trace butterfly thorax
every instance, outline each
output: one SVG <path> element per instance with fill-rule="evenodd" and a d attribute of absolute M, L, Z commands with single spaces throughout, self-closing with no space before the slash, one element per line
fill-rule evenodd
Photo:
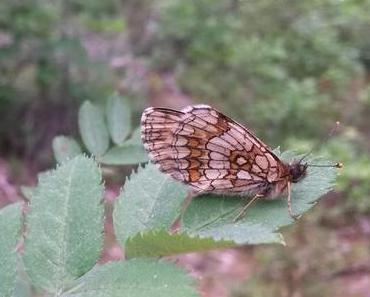
<path fill-rule="evenodd" d="M 289 183 L 296 183 L 302 180 L 306 176 L 307 170 L 307 164 L 303 164 L 299 162 L 287 163 L 281 162 L 279 168 L 279 176 L 275 178 L 275 179 L 271 181 L 266 183 L 259 188 L 257 192 L 252 192 L 252 194 L 261 194 L 264 198 L 269 200 L 278 198 L 282 196 L 283 194 L 287 193 Z"/>
<path fill-rule="evenodd" d="M 293 162 L 295 163 L 288 164 L 289 176 L 289 180 L 294 183 L 296 183 L 303 179 L 306 175 L 307 171 L 307 163 L 303 164 L 300 162 Z"/>

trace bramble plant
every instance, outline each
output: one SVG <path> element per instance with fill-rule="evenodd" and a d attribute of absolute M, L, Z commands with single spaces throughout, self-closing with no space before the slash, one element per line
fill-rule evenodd
<path fill-rule="evenodd" d="M 142 149 L 136 134 L 126 140 L 130 132 L 130 113 L 127 103 L 116 94 L 108 100 L 106 119 L 99 108 L 87 102 L 82 105 L 79 114 L 80 129 L 83 142 L 94 157 L 84 155 L 76 140 L 63 136 L 56 138 L 53 145 L 56 158 L 60 164 L 56 169 L 40 174 L 37 187 L 25 190 L 30 202 L 30 208 L 23 220 L 20 202 L 0 209 L 0 227 L 2 231 L 0 239 L 0 296 L 30 296 L 30 287 L 45 296 L 81 297 L 94 296 L 199 296 L 190 277 L 178 266 L 159 257 L 250 244 L 285 243 L 279 228 L 294 223 L 288 212 L 285 200 L 267 201 L 258 201 L 241 220 L 234 223 L 233 219 L 244 203 L 243 199 L 210 195 L 194 199 L 182 216 L 178 233 L 171 232 L 171 227 L 180 214 L 187 195 L 187 187 L 162 173 L 152 164 L 140 165 L 125 182 L 114 206 L 113 221 L 117 240 L 125 250 L 126 260 L 97 265 L 103 245 L 104 203 L 104 180 L 101 169 L 104 164 L 129 164 L 145 162 L 145 158 L 132 155 L 130 150 Z M 293 187 L 292 194 L 294 214 L 302 214 L 309 210 L 319 198 L 331 189 L 336 177 L 335 168 L 310 168 L 307 177 Z M 24 252 L 17 255 L 15 248 L 24 228 Z M 289 153 L 278 153 L 283 160 L 290 160 L 299 156 Z M 113 150 L 120 151 L 113 157 L 107 157 Z M 110 139 L 116 145 L 109 150 Z M 328 161 L 320 160 L 321 164 Z"/>

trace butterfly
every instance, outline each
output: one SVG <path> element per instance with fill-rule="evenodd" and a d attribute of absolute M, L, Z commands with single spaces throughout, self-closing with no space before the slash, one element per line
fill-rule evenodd
<path fill-rule="evenodd" d="M 233 195 L 253 195 L 251 202 L 259 198 L 270 199 L 276 199 L 287 192 L 288 207 L 289 213 L 294 219 L 291 203 L 291 184 L 301 181 L 307 174 L 308 163 L 302 162 L 304 158 L 287 163 L 274 154 L 272 150 L 248 129 L 215 109 L 207 105 L 197 105 L 186 107 L 180 111 L 164 108 L 157 108 L 149 107 L 143 112 L 141 120 L 141 135 L 142 141 L 151 161 L 158 166 L 161 171 L 190 186 L 196 195 L 206 193 Z M 246 210 L 250 203 L 245 206 Z"/>

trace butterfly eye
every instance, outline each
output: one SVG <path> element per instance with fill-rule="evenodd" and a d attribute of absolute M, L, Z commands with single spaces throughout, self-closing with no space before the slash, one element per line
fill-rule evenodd
<path fill-rule="evenodd" d="M 305 176 L 306 172 L 306 167 L 304 165 L 296 164 L 298 165 L 294 165 L 294 166 L 291 170 L 291 179 L 293 183 L 297 183 L 299 181 Z"/>

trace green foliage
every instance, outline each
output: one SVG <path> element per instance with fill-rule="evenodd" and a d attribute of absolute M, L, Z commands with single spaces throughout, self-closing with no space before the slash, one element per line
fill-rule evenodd
<path fill-rule="evenodd" d="M 111 96 L 108 99 L 106 110 L 107 118 L 107 122 L 110 134 L 112 139 L 114 143 L 118 145 L 122 144 L 127 137 L 131 130 L 131 112 L 129 104 L 127 99 L 121 97 L 116 93 Z"/>
<path fill-rule="evenodd" d="M 81 149 L 79 145 L 73 138 L 69 137 L 62 136 L 58 136 L 53 139 L 52 147 L 53 149 L 54 155 L 58 163 L 61 163 L 78 155 L 81 154 Z"/>
<path fill-rule="evenodd" d="M 190 235 L 185 232 L 181 232 L 180 234 L 172 234 L 165 230 L 152 230 L 149 231 L 138 233 L 126 241 L 125 250 L 125 254 L 127 258 L 148 257 L 158 257 L 191 252 L 200 252 L 212 249 L 232 247 L 236 245 L 236 243 L 232 241 L 221 240 L 217 241 L 212 237 L 203 237 Z"/>
<path fill-rule="evenodd" d="M 259 201 L 247 211 L 247 215 L 237 222 L 232 222 L 246 202 L 240 197 L 223 197 L 212 195 L 206 195 L 194 198 L 183 215 L 181 227 L 178 234 L 169 234 L 164 230 L 169 230 L 180 209 L 180 206 L 186 197 L 186 193 L 181 184 L 170 179 L 161 173 L 153 165 L 149 165 L 143 169 L 141 168 L 126 183 L 115 208 L 113 216 L 117 238 L 125 246 L 129 257 L 140 256 L 149 256 L 188 252 L 248 244 L 275 243 L 284 243 L 283 236 L 277 231 L 282 227 L 293 223 L 293 219 L 289 216 L 285 199 L 270 201 Z M 329 167 L 319 168 L 311 166 L 306 177 L 300 182 L 293 185 L 292 196 L 293 212 L 297 215 L 301 215 L 310 209 L 321 196 L 330 191 L 336 178 L 336 169 Z M 285 153 L 280 156 L 287 161 L 300 158 L 291 153 Z M 326 160 L 320 159 L 308 158 L 307 162 L 317 164 L 327 164 Z M 167 240 L 168 245 L 164 245 Z"/>
<path fill-rule="evenodd" d="M 16 244 L 20 238 L 21 220 L 21 205 L 18 203 L 6 207 L 0 210 L 0 231 L 1 229 L 0 238 L 0 280 L 1 278 L 0 287 L 0 296 L 5 297 L 12 297 L 14 292 L 16 275 L 17 259 L 16 248 Z"/>
<path fill-rule="evenodd" d="M 123 244 L 130 237 L 142 231 L 153 229 L 164 229 L 168 230 L 180 212 L 181 206 L 187 195 L 187 188 L 167 175 L 160 172 L 152 163 L 143 168 L 139 167 L 138 172 L 131 175 L 129 180 L 126 182 L 117 202 L 113 215 L 114 219 L 114 224 L 118 240 Z"/>
<path fill-rule="evenodd" d="M 39 96 L 50 102 L 72 98 L 78 99 L 81 94 L 85 98 L 94 99 L 104 94 L 107 86 L 112 87 L 108 80 L 112 75 L 108 75 L 104 66 L 88 58 L 82 43 L 77 37 L 78 35 L 68 28 L 80 27 L 83 32 L 87 30 L 78 19 L 79 13 L 84 14 L 81 10 L 74 9 L 73 1 L 55 1 L 54 5 L 49 4 L 44 1 L 34 0 L 23 2 L 16 2 L 7 0 L 0 3 L 0 26 L 6 42 L 0 46 L 0 72 L 2 76 L 0 86 L 0 101 L 16 100 L 22 102 L 37 98 Z M 92 3 L 81 8 L 91 12 Z M 114 7 L 113 1 L 105 1 L 110 4 Z M 63 92 L 63 96 L 59 99 L 61 95 L 57 92 Z"/>
<path fill-rule="evenodd" d="M 109 136 L 102 110 L 88 101 L 85 101 L 82 105 L 79 111 L 79 127 L 81 134 L 82 139 L 85 145 L 90 152 L 96 156 L 100 156 L 104 154 L 108 148 L 109 144 Z"/>
<path fill-rule="evenodd" d="M 31 290 L 31 286 L 29 282 L 24 279 L 23 280 L 19 274 L 17 279 L 13 295 L 12 297 L 31 297 L 32 295 Z"/>
<path fill-rule="evenodd" d="M 38 186 L 33 191 L 31 202 L 31 209 L 26 218 L 26 225 L 27 231 L 23 259 L 27 275 L 31 280 L 34 287 L 38 290 L 45 291 L 56 296 L 120 296 L 147 296 L 149 293 L 154 296 L 198 296 L 190 278 L 179 268 L 175 265 L 167 262 L 154 260 L 133 260 L 116 263 L 110 263 L 93 268 L 98 260 L 102 247 L 103 215 L 104 205 L 102 201 L 103 189 L 100 170 L 92 159 L 82 156 L 78 156 L 70 160 L 65 161 L 57 169 L 40 175 Z M 0 257 L 1 266 L 0 271 L 1 279 L 0 288 L 1 296 L 30 296 L 30 288 L 24 277 L 17 277 L 16 291 L 14 291 L 16 276 L 16 258 L 15 247 L 21 227 L 21 211 L 19 203 L 4 208 L 0 212 L 0 225 L 3 232 L 0 241 L 1 250 Z"/>
<path fill-rule="evenodd" d="M 152 66 L 147 73 L 156 75 L 160 72 L 175 76 L 183 92 L 194 98 L 199 98 L 248 123 L 266 142 L 309 151 L 318 136 L 324 134 L 327 126 L 339 119 L 345 119 L 347 128 L 343 136 L 326 143 L 322 153 L 346 164 L 338 179 L 339 196 L 344 200 L 343 209 L 366 213 L 370 211 L 369 194 L 370 162 L 366 135 L 370 105 L 370 92 L 361 68 L 370 69 L 370 48 L 367 36 L 370 26 L 369 1 L 337 1 L 327 0 L 305 1 L 281 0 L 240 1 L 202 0 L 196 1 L 156 0 L 144 7 L 153 7 L 144 21 L 147 32 L 135 20 L 136 14 L 121 16 L 122 11 L 133 1 L 55 1 L 51 4 L 44 0 L 16 1 L 5 0 L 0 4 L 0 117 L 5 116 L 0 129 L 0 149 L 15 151 L 8 146 L 9 138 L 34 143 L 45 136 L 34 124 L 43 115 L 55 115 L 48 107 L 52 105 L 58 113 L 66 108 L 72 110 L 82 99 L 87 100 L 80 109 L 80 131 L 82 142 L 62 135 L 54 139 L 53 148 L 56 159 L 62 165 L 55 170 L 41 175 L 37 188 L 23 188 L 22 192 L 31 202 L 31 213 L 26 215 L 26 248 L 24 258 L 28 276 L 18 278 L 14 296 L 30 296 L 30 287 L 26 280 L 30 277 L 37 291 L 46 290 L 56 296 L 100 296 L 195 295 L 194 290 L 184 273 L 166 262 L 135 259 L 120 263 L 94 266 L 100 252 L 103 208 L 100 171 L 92 160 L 81 156 L 80 142 L 103 165 L 128 165 L 146 162 L 148 158 L 140 142 L 140 128 L 133 130 L 131 105 L 139 105 L 131 98 L 111 95 L 102 109 L 95 102 L 104 100 L 117 83 L 111 71 L 104 65 L 111 57 L 106 56 L 121 38 L 123 29 L 128 36 L 137 28 L 144 45 L 140 44 L 139 56 L 131 52 L 134 47 L 128 43 L 119 54 L 134 60 L 140 58 Z M 115 232 L 128 258 L 155 257 L 249 244 L 284 242 L 279 229 L 291 223 L 285 200 L 257 201 L 237 223 L 231 222 L 247 200 L 242 197 L 224 197 L 209 195 L 194 199 L 183 214 L 181 207 L 186 197 L 186 188 L 162 174 L 151 164 L 131 174 L 125 185 L 114 208 Z M 13 248 L 19 235 L 20 223 L 17 216 L 3 220 L 4 212 L 19 205 L 7 207 L 0 211 L 1 236 L 0 241 L 0 295 L 8 296 L 14 287 L 16 255 Z M 293 187 L 293 210 L 297 215 L 306 212 L 320 196 L 330 189 L 335 178 L 335 169 L 310 168 L 308 177 Z M 96 49 L 85 45 L 94 40 L 104 40 L 103 54 L 98 54 L 99 62 L 93 61 L 85 48 Z M 147 84 L 142 93 L 152 94 L 158 86 L 144 75 L 142 84 Z M 180 225 L 174 234 L 170 227 L 181 213 Z M 30 115 L 28 121 L 13 115 L 14 110 Z M 55 131 L 70 131 L 74 121 L 69 127 Z M 125 79 L 130 69 L 118 78 Z M 19 136 L 14 127 L 24 132 Z"/>
<path fill-rule="evenodd" d="M 39 184 L 32 196 L 30 213 L 27 217 L 26 226 L 29 231 L 25 243 L 24 263 L 27 273 L 35 286 L 54 293 L 59 292 L 71 282 L 92 268 L 98 259 L 102 247 L 103 215 L 104 207 L 101 202 L 103 190 L 101 173 L 93 160 L 81 156 L 64 163 L 57 170 L 49 172 L 40 177 Z"/>
<path fill-rule="evenodd" d="M 79 125 L 81 137 L 84 144 L 88 151 L 93 155 L 97 157 L 97 161 L 103 164 L 110 165 L 128 165 L 146 162 L 148 160 L 147 155 L 141 143 L 140 132 L 140 127 L 131 132 L 131 109 L 127 99 L 119 96 L 115 93 L 108 97 L 105 109 L 107 112 L 103 113 L 102 109 L 89 101 L 85 101 L 79 109 Z M 53 148 L 55 159 L 59 162 L 77 155 L 82 151 L 76 141 L 72 137 L 58 136 L 53 139 Z M 114 146 L 109 148 L 110 142 L 110 136 Z"/>
<path fill-rule="evenodd" d="M 324 151 L 325 155 L 334 155 L 339 160 L 344 163 L 344 167 L 339 174 L 337 184 L 337 188 L 346 198 L 343 206 L 342 211 L 354 211 L 357 213 L 370 213 L 370 202 L 368 198 L 370 194 L 370 186 L 368 182 L 370 178 L 370 158 L 367 153 L 356 147 L 356 139 L 352 137 L 341 137 L 332 140 L 326 147 Z"/>
<path fill-rule="evenodd" d="M 359 73 L 360 66 L 358 56 L 364 39 L 355 32 L 370 29 L 370 21 L 365 12 L 359 13 L 359 18 L 354 18 L 353 9 L 357 11 L 360 6 L 367 7 L 368 1 L 359 4 L 355 1 L 343 1 L 339 3 L 330 0 L 312 1 L 296 1 L 288 0 L 278 1 L 264 0 L 251 3 L 247 1 L 181 1 L 166 2 L 161 14 L 158 33 L 153 40 L 150 54 L 154 65 L 159 68 L 179 69 L 177 76 L 184 89 L 194 97 L 213 103 L 225 112 L 248 121 L 266 139 L 280 144 L 285 137 L 294 133 L 304 137 L 316 135 L 326 123 L 326 119 L 335 121 L 341 113 L 336 104 L 343 96 L 343 92 L 351 79 Z M 273 128 L 266 133 L 266 125 Z"/>
<path fill-rule="evenodd" d="M 21 269 L 16 283 L 16 260 L 15 245 L 20 234 L 21 224 L 21 211 L 20 204 L 15 204 L 0 210 L 0 226 L 3 232 L 0 238 L 1 251 L 0 256 L 1 265 L 0 270 L 1 279 L 0 288 L 1 296 L 30 296 L 30 284 L 25 280 L 30 279 L 34 288 L 41 292 L 46 292 L 55 296 L 120 296 L 124 295 L 131 296 L 198 296 L 190 278 L 176 265 L 163 261 L 144 259 L 137 259 L 116 263 L 111 263 L 95 266 L 101 252 L 103 241 L 102 237 L 104 204 L 102 200 L 103 189 L 101 171 L 95 162 L 90 158 L 83 156 L 79 156 L 65 161 L 55 169 L 39 175 L 39 183 L 32 193 L 30 212 L 26 216 L 26 229 L 25 250 L 22 258 L 27 276 L 22 275 Z"/>
<path fill-rule="evenodd" d="M 101 171 L 95 162 L 90 158 L 80 155 L 62 163 L 57 168 L 39 175 L 39 185 L 31 190 L 30 210 L 25 219 L 27 231 L 23 261 L 27 275 L 36 289 L 58 296 L 116 296 L 124 294 L 131 296 L 147 296 L 149 293 L 154 296 L 173 296 L 176 290 L 176 296 L 197 296 L 189 278 L 178 268 L 172 264 L 156 260 L 147 260 L 138 258 L 161 257 L 181 253 L 185 253 L 250 244 L 273 243 L 285 243 L 278 229 L 294 222 L 288 214 L 286 200 L 259 201 L 247 211 L 247 215 L 236 222 L 232 221 L 245 203 L 242 198 L 224 197 L 210 195 L 195 198 L 183 215 L 177 233 L 173 233 L 172 226 L 178 218 L 188 194 L 187 187 L 162 173 L 152 164 L 148 164 L 145 168 L 139 167 L 126 182 L 117 202 L 114 206 L 113 220 L 116 237 L 125 248 L 127 257 L 131 259 L 120 263 L 113 263 L 96 266 L 102 246 L 103 215 L 104 207 L 102 200 L 103 189 Z M 307 176 L 292 188 L 292 200 L 294 213 L 300 215 L 309 210 L 316 201 L 331 188 L 336 176 L 335 168 L 310 168 Z M 19 205 L 5 208 L 0 215 L 0 223 L 12 220 L 6 234 L 15 237 L 20 228 Z M 7 259 L 13 268 L 5 270 L 14 288 L 15 279 L 15 258 L 9 257 L 16 242 L 9 240 L 2 250 Z M 285 153 L 280 156 L 287 161 L 301 157 L 291 153 Z M 13 217 L 2 216 L 10 209 L 17 210 L 18 223 L 13 211 Z M 328 161 L 308 158 L 307 162 L 324 164 Z M 27 293 L 27 284 L 23 283 L 17 288 Z M 5 283 L 5 291 L 11 288 Z M 1 237 L 0 245 L 5 243 Z"/>
<path fill-rule="evenodd" d="M 22 185 L 20 189 L 22 194 L 27 200 L 31 200 L 32 198 L 32 196 L 34 192 L 34 187 L 23 186 Z"/>
<path fill-rule="evenodd" d="M 32 161 L 38 164 L 50 162 L 50 156 L 47 150 L 52 137 L 57 133 L 69 133 L 75 129 L 75 121 L 70 120 L 69 115 L 82 100 L 98 101 L 112 91 L 115 79 L 113 71 L 106 63 L 90 54 L 92 46 L 88 43 L 91 30 L 88 25 L 84 23 L 84 15 L 89 15 L 93 21 L 92 11 L 93 1 L 88 4 L 83 5 L 82 10 L 75 10 L 72 1 L 56 0 L 52 3 L 44 0 L 37 0 L 17 1 L 5 0 L 0 2 L 0 116 L 2 123 L 0 130 L 0 150 L 10 155 L 21 159 L 27 156 L 32 156 Z M 115 0 L 107 0 L 103 6 L 115 7 L 110 10 L 116 15 L 116 23 L 119 22 L 117 4 Z M 107 23 L 107 26 L 115 26 L 117 35 L 117 25 Z M 120 21 L 122 27 L 123 20 Z"/>
<path fill-rule="evenodd" d="M 1 7 L 0 21 L 1 27 L 9 31 L 14 32 L 17 38 L 26 37 L 44 37 L 51 33 L 47 30 L 54 25 L 57 19 L 56 11 L 52 7 L 48 6 L 40 7 L 42 6 L 37 6 L 36 1 L 30 1 L 22 3 L 16 3 L 7 0 L 2 2 Z"/>
<path fill-rule="evenodd" d="M 108 296 L 112 297 L 127 296 L 137 297 L 142 296 L 165 297 L 179 296 L 180 297 L 194 297 L 199 296 L 192 286 L 192 281 L 185 275 L 183 270 L 173 264 L 162 261 L 136 259 L 118 263 L 109 263 L 99 267 L 82 277 L 76 287 L 62 295 L 64 297 L 99 297 Z"/>
<path fill-rule="evenodd" d="M 101 159 L 101 163 L 108 165 L 127 165 L 147 162 L 148 160 L 147 154 L 144 149 L 142 145 L 140 144 L 125 143 L 124 145 L 114 147 L 107 152 Z"/>

